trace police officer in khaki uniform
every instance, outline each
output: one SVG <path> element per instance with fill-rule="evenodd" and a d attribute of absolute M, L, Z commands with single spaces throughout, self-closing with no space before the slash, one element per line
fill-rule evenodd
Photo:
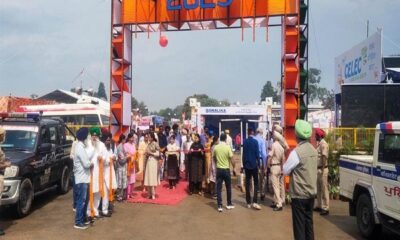
<path fill-rule="evenodd" d="M 321 129 L 317 128 L 315 131 L 316 141 L 317 139 L 318 162 L 317 186 L 317 201 L 315 211 L 320 212 L 320 215 L 324 216 L 329 214 L 329 201 L 328 178 L 328 161 L 329 147 L 328 143 L 324 140 L 325 132 Z"/>
<path fill-rule="evenodd" d="M 274 204 L 270 207 L 272 207 L 274 211 L 281 211 L 283 205 L 285 193 L 284 184 L 282 173 L 282 169 L 284 161 L 284 155 L 285 151 L 283 146 L 282 146 L 281 142 L 284 142 L 283 136 L 279 132 L 275 130 L 273 134 L 274 143 L 272 145 L 269 154 L 270 161 L 268 161 L 269 167 L 270 167 L 271 177 L 272 186 L 274 191 Z"/>
<path fill-rule="evenodd" d="M 276 132 L 280 134 L 275 134 L 280 144 L 284 149 L 284 159 L 286 156 L 286 154 L 289 149 L 289 146 L 287 142 L 283 136 L 283 129 L 279 124 L 275 124 L 273 130 L 273 132 Z M 283 185 L 282 187 L 281 194 L 281 198 L 284 205 L 286 198 L 286 194 L 284 181 L 284 177 L 283 176 L 281 180 Z M 284 164 L 284 160 L 283 163 L 281 164 Z"/>
<path fill-rule="evenodd" d="M 6 160 L 5 155 L 1 148 L 0 149 L 0 200 L 3 189 L 4 181 L 4 172 L 5 168 L 11 166 L 11 164 L 10 162 Z M 2 144 L 4 142 L 5 138 L 5 131 L 4 129 L 0 127 L 0 144 Z M 2 228 L 1 230 L 0 228 L 0 236 L 5 234 L 5 233 Z"/>

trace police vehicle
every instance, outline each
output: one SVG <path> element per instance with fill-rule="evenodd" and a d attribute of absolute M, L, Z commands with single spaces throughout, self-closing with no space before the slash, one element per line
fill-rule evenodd
<path fill-rule="evenodd" d="M 375 138 L 373 155 L 344 155 L 340 156 L 339 166 L 340 176 L 340 199 L 349 201 L 350 216 L 356 216 L 358 229 L 363 236 L 369 238 L 373 238 L 379 235 L 382 227 L 400 235 L 400 122 L 387 122 L 378 124 L 375 131 Z"/>
<path fill-rule="evenodd" d="M 74 136 L 69 130 L 61 119 L 49 119 L 41 118 L 41 115 L 37 113 L 0 113 L 0 126 L 6 130 L 5 140 L 1 146 L 7 159 L 10 160 L 12 165 L 4 170 L 4 187 L 1 200 L 1 206 L 9 205 L 15 209 L 15 212 L 18 217 L 23 217 L 29 214 L 35 196 L 56 187 L 61 194 L 66 194 L 69 190 L 70 178 L 73 165 L 70 155 L 72 140 L 67 140 L 67 132 L 70 137 Z"/>

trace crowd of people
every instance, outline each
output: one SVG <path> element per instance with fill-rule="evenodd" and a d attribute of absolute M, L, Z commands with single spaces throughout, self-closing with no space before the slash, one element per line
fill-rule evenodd
<path fill-rule="evenodd" d="M 204 134 L 189 133 L 189 129 L 181 129 L 175 124 L 172 129 L 168 126 L 159 128 L 157 132 L 152 126 L 147 132 L 133 131 L 126 136 L 121 133 L 117 142 L 113 142 L 112 136 L 107 129 L 101 129 L 97 127 L 79 129 L 76 134 L 77 139 L 73 144 L 70 156 L 74 163 L 74 181 L 73 208 L 76 213 L 75 228 L 85 229 L 98 218 L 111 217 L 114 199 L 118 201 L 124 201 L 134 197 L 134 192 L 136 181 L 139 177 L 143 191 L 147 193 L 148 199 L 157 199 L 156 188 L 162 180 L 168 180 L 170 190 L 175 190 L 180 178 L 186 178 L 189 182 L 189 193 L 203 195 L 205 191 L 216 196 L 215 185 L 216 179 L 215 166 L 211 160 L 211 148 L 219 138 L 213 138 L 209 131 Z"/>
<path fill-rule="evenodd" d="M 261 209 L 258 199 L 260 193 L 262 201 L 266 193 L 266 176 L 269 172 L 273 193 L 273 211 L 282 211 L 286 197 L 284 181 L 284 175 L 291 175 L 289 190 L 291 198 L 295 239 L 312 239 L 312 211 L 320 211 L 322 216 L 329 214 L 329 197 L 327 189 L 327 174 L 328 144 L 323 140 L 325 134 L 321 129 L 316 129 L 317 150 L 310 143 L 312 128 L 306 121 L 297 120 L 295 129 L 298 144 L 290 153 L 288 144 L 283 136 L 283 128 L 275 124 L 265 139 L 262 129 L 249 129 L 243 144 L 240 135 L 236 135 L 234 143 L 228 129 L 220 133 L 204 128 L 201 134 L 185 129 L 180 129 L 178 125 L 160 127 L 156 130 L 152 126 L 147 132 L 133 131 L 126 136 L 122 134 L 115 144 L 112 140 L 112 136 L 106 129 L 92 128 L 80 128 L 77 133 L 77 139 L 72 146 L 71 157 L 74 162 L 74 211 L 76 211 L 75 228 L 86 229 L 95 219 L 112 216 L 113 200 L 122 201 L 135 197 L 134 192 L 136 180 L 140 179 L 142 191 L 147 193 L 148 199 L 157 199 L 156 188 L 162 180 L 166 180 L 172 192 L 183 178 L 189 182 L 188 193 L 202 195 L 207 194 L 217 200 L 217 211 L 223 212 L 222 195 L 222 185 L 225 184 L 226 194 L 226 209 L 233 209 L 231 172 L 234 168 L 233 151 L 243 148 L 240 174 L 245 178 L 246 203 L 248 208 Z M 314 199 L 317 195 L 317 203 L 314 209 Z"/>

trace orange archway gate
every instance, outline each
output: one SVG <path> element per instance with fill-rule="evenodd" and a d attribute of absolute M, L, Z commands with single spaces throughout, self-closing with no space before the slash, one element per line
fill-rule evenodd
<path fill-rule="evenodd" d="M 125 134 L 129 131 L 131 123 L 132 62 L 132 36 L 141 33 L 172 31 L 205 30 L 216 29 L 242 28 L 242 40 L 243 38 L 243 28 L 266 27 L 266 38 L 268 42 L 268 27 L 278 26 L 282 27 L 281 90 L 281 121 L 285 131 L 285 136 L 290 147 L 294 147 L 296 143 L 294 128 L 295 121 L 299 118 L 306 118 L 307 105 L 308 33 L 308 0 L 112 0 L 111 43 L 111 72 L 110 77 L 111 131 L 116 141 L 121 133 Z"/>

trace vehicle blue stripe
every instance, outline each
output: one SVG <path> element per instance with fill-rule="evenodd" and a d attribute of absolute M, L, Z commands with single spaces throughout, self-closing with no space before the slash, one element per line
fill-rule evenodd
<path fill-rule="evenodd" d="M 374 168 L 360 164 L 355 163 L 341 160 L 340 162 L 339 160 L 339 166 L 348 169 L 367 174 L 371 175 L 371 170 L 373 175 L 374 176 L 390 180 L 399 181 L 400 181 L 400 174 L 398 170 L 394 171 L 375 168 Z"/>
<path fill-rule="evenodd" d="M 339 166 L 345 168 L 349 169 L 363 173 L 367 174 L 371 174 L 371 167 L 346 161 L 339 161 Z"/>
<path fill-rule="evenodd" d="M 374 176 L 384 178 L 384 179 L 395 180 L 395 181 L 398 180 L 398 176 L 399 176 L 397 172 L 396 171 L 392 171 L 388 170 L 374 168 L 373 170 L 373 174 Z"/>

